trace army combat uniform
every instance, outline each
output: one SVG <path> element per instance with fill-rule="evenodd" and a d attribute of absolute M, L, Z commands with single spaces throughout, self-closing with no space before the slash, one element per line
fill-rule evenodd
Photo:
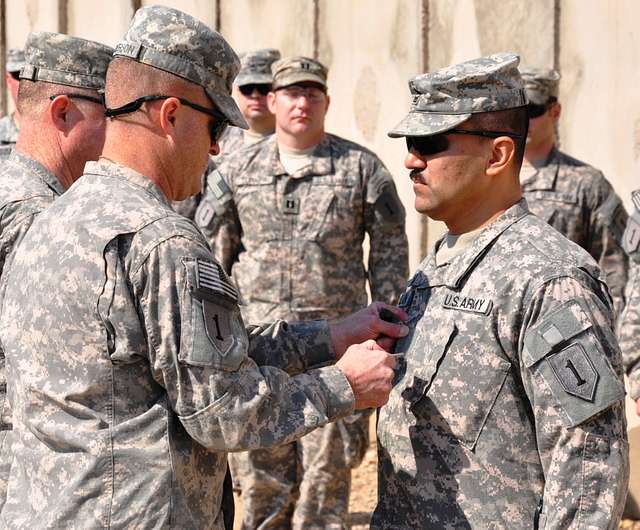
<path fill-rule="evenodd" d="M 623 238 L 623 246 L 629 257 L 629 278 L 627 288 L 625 292 L 626 304 L 619 320 L 618 331 L 618 338 L 623 357 L 625 368 L 629 378 L 629 391 L 631 398 L 635 401 L 640 399 L 640 190 L 636 190 L 632 194 L 634 210 L 628 221 Z"/>
<path fill-rule="evenodd" d="M 14 114 L 4 116 L 0 120 L 0 160 L 6 159 L 13 149 L 17 141 L 19 129 Z M 8 50 L 6 60 L 6 71 L 11 74 L 15 74 L 21 70 L 25 63 L 24 51 L 21 49 L 13 48 Z"/>
<path fill-rule="evenodd" d="M 528 211 L 524 198 L 483 228 L 469 246 L 445 263 L 436 263 L 437 243 L 410 281 L 399 303 L 409 315 L 410 334 L 398 342 L 396 349 L 404 358 L 388 403 L 380 410 L 378 422 L 379 500 L 371 522 L 371 529 L 462 528 L 520 529 L 565 528 L 616 529 L 623 510 L 629 473 L 620 352 L 614 335 L 612 302 L 600 270 L 588 254 Z M 389 135 L 396 136 L 429 135 L 452 128 L 478 112 L 519 108 L 525 103 L 515 54 L 496 54 L 411 79 L 412 111 Z"/>
<path fill-rule="evenodd" d="M 615 314 L 619 314 L 624 305 L 624 292 L 627 279 L 628 260 L 621 244 L 622 236 L 628 217 L 621 200 L 601 171 L 562 152 L 554 147 L 547 160 L 521 182 L 523 193 L 532 212 L 547 222 L 566 237 L 586 250 L 596 261 L 604 273 L 614 301 Z M 548 104 L 550 98 L 557 98 L 559 75 L 553 70 L 527 68 L 521 70 L 526 92 L 530 102 L 541 105 Z"/>
<path fill-rule="evenodd" d="M 23 153 L 10 149 L 7 158 L 0 166 L 0 277 L 11 260 L 13 253 L 31 225 L 35 217 L 63 193 L 64 189 L 57 177 L 51 173 L 41 164 Z M 26 44 L 26 63 L 24 52 L 12 55 L 14 61 L 19 58 L 22 66 L 42 68 L 31 80 L 59 84 L 63 89 L 74 86 L 98 90 L 104 87 L 104 79 L 113 49 L 98 43 L 64 35 L 46 32 L 29 33 Z M 4 502 L 11 458 L 10 445 L 12 422 L 10 409 L 6 401 L 5 352 L 0 348 L 0 443 L 0 508 Z M 73 65 L 65 67 L 64 74 L 57 67 L 61 54 L 73 58 Z"/>
<path fill-rule="evenodd" d="M 367 304 L 366 283 L 370 284 L 372 299 L 394 303 L 402 290 L 408 270 L 407 245 L 404 224 L 404 210 L 398 198 L 392 176 L 374 154 L 360 145 L 327 133 L 309 156 L 310 164 L 289 175 L 283 166 L 276 137 L 270 137 L 223 158 L 218 172 L 211 175 L 195 220 L 212 244 L 216 257 L 237 283 L 244 303 L 242 310 L 245 321 L 252 322 L 277 318 L 297 320 L 343 316 Z M 239 463 L 244 516 L 242 528 L 317 528 L 340 527 L 348 512 L 351 468 L 360 463 L 368 445 L 368 418 L 366 414 L 329 425 L 290 445 L 233 456 Z M 364 268 L 362 246 L 365 233 L 370 237 L 369 264 Z M 281 82 L 276 71 L 275 84 Z"/>
<path fill-rule="evenodd" d="M 14 257 L 7 279 L 0 326 L 0 338 L 5 348 L 16 437 L 6 504 L 0 516 L 0 526 L 15 528 L 222 528 L 224 513 L 220 510 L 227 452 L 287 442 L 323 424 L 354 412 L 354 398 L 349 382 L 338 368 L 330 366 L 292 377 L 269 363 L 294 374 L 334 359 L 326 322 L 245 328 L 237 304 L 237 293 L 209 251 L 205 239 L 192 223 L 175 213 L 159 187 L 146 177 L 114 162 L 104 160 L 86 164 L 85 173 L 66 193 L 37 218 Z M 139 9 L 123 42 L 118 44 L 114 55 L 128 57 L 173 72 L 201 85 L 233 123 L 244 124 L 230 97 L 229 85 L 238 68 L 237 58 L 224 39 L 190 16 L 170 8 L 153 6 Z"/>

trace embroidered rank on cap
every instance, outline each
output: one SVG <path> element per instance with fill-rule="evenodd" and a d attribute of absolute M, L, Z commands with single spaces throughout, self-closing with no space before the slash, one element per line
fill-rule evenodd
<path fill-rule="evenodd" d="M 219 264 L 200 260 L 196 260 L 196 291 L 205 298 L 212 295 L 217 296 L 223 296 L 231 299 L 237 303 L 238 301 L 238 294 L 235 288 L 226 274 Z"/>

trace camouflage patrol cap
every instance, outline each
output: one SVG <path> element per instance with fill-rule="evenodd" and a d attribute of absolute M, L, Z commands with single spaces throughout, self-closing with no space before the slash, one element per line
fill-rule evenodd
<path fill-rule="evenodd" d="M 103 44 L 59 33 L 43 32 L 33 32 L 28 35 L 25 46 L 25 64 L 19 74 L 20 79 L 46 82 L 68 86 L 98 90 L 104 88 L 107 68 L 112 56 L 113 49 Z"/>
<path fill-rule="evenodd" d="M 411 108 L 409 114 L 387 134 L 391 137 L 416 136 L 424 136 L 437 134 L 453 128 L 469 119 L 472 114 L 504 110 L 523 106 L 527 104 L 526 96 L 518 69 L 519 57 L 512 53 L 500 53 L 454 65 L 429 73 L 416 76 L 409 81 L 411 96 Z"/>
<path fill-rule="evenodd" d="M 240 56 L 241 68 L 239 73 L 234 82 L 237 86 L 241 86 L 249 84 L 271 84 L 273 80 L 273 76 L 271 70 L 271 65 L 276 61 L 280 59 L 281 55 L 277 49 L 272 49 L 268 48 L 245 53 Z"/>
<path fill-rule="evenodd" d="M 559 85 L 560 75 L 556 70 L 545 68 L 524 67 L 520 69 L 527 96 L 530 102 L 537 105 L 543 105 L 547 103 L 551 97 L 557 98 Z"/>
<path fill-rule="evenodd" d="M 6 72 L 19 72 L 25 65 L 25 57 L 24 50 L 19 48 L 12 48 L 8 50 L 6 58 Z"/>
<path fill-rule="evenodd" d="M 273 90 L 302 82 L 314 82 L 326 88 L 326 83 L 328 70 L 323 64 L 313 59 L 301 56 L 280 59 L 272 65 L 273 81 Z"/>
<path fill-rule="evenodd" d="M 170 73 L 203 87 L 208 96 L 233 125 L 243 128 L 249 128 L 231 95 L 232 83 L 240 68 L 240 62 L 235 52 L 223 37 L 198 20 L 176 9 L 155 5 L 141 8 L 137 11 L 123 40 L 117 44 L 113 57 L 125 57 Z"/>

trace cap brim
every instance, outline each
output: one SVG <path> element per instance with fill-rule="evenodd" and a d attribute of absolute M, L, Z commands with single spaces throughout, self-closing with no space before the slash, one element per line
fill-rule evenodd
<path fill-rule="evenodd" d="M 281 88 L 295 84 L 303 82 L 311 82 L 316 83 L 326 88 L 327 88 L 326 80 L 319 76 L 309 73 L 302 72 L 284 76 L 281 81 L 274 81 L 273 86 L 274 89 Z"/>
<path fill-rule="evenodd" d="M 441 133 L 453 128 L 469 119 L 472 115 L 471 113 L 463 114 L 440 114 L 421 112 L 410 112 L 404 119 L 388 132 L 388 136 L 392 138 L 397 138 L 409 136 L 427 136 Z"/>
<path fill-rule="evenodd" d="M 223 95 L 219 93 L 207 90 L 207 94 L 216 105 L 219 111 L 229 120 L 230 124 L 243 129 L 248 129 L 249 127 L 241 112 L 232 97 Z"/>
<path fill-rule="evenodd" d="M 271 74 L 266 73 L 262 74 L 256 73 L 251 73 L 247 74 L 239 74 L 234 81 L 235 86 L 241 86 L 251 84 L 266 84 L 271 85 L 273 80 Z"/>

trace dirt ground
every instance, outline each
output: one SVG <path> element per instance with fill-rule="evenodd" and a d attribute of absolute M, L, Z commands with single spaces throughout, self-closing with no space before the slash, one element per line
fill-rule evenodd
<path fill-rule="evenodd" d="M 371 443 L 363 462 L 352 474 L 352 489 L 349 506 L 349 512 L 348 527 L 353 530 L 368 530 L 370 517 L 376 502 L 377 492 L 377 458 L 375 440 L 375 415 L 372 415 L 370 432 L 371 436 Z M 640 530 L 640 521 L 625 520 L 620 524 L 620 529 L 629 530 Z M 236 499 L 236 530 L 240 528 L 238 515 L 241 509 L 238 497 Z"/>

